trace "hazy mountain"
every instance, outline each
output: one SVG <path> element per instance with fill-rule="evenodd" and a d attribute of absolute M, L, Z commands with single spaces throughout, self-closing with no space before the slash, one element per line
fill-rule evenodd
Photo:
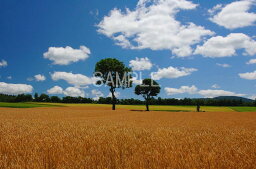
<path fill-rule="evenodd" d="M 216 97 L 213 99 L 222 100 L 242 100 L 244 102 L 253 102 L 254 100 L 242 97 L 234 96 L 218 96 L 220 97 Z"/>

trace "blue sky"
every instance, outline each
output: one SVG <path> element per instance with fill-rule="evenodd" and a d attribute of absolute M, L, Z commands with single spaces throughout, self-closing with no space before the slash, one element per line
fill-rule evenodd
<path fill-rule="evenodd" d="M 254 0 L 234 1 L 214 1 L 158 0 L 154 1 L 148 0 L 110 0 L 106 2 L 101 0 L 46 0 L 42 1 L 38 0 L 31 1 L 27 0 L 0 0 L 0 93 L 17 94 L 23 92 L 32 93 L 37 92 L 63 96 L 68 95 L 74 96 L 78 95 L 95 98 L 109 95 L 108 87 L 97 88 L 90 82 L 96 61 L 109 57 L 116 58 L 142 72 L 144 78 L 150 77 L 151 72 L 157 72 L 156 78 L 161 85 L 162 89 L 159 96 L 164 97 L 182 98 L 187 97 L 213 97 L 221 95 L 234 95 L 255 98 L 256 81 L 256 36 L 255 32 L 256 8 Z M 120 89 L 119 98 L 141 98 L 133 95 L 133 88 L 124 90 Z M 83 85 L 78 85 L 75 81 L 80 79 L 86 81 Z M 79 46 L 84 46 L 85 51 Z M 51 90 L 53 86 L 59 86 Z M 70 46 L 70 50 L 65 47 Z"/>

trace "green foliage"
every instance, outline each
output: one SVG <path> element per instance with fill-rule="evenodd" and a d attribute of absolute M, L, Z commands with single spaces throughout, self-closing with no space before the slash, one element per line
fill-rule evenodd
<path fill-rule="evenodd" d="M 67 97 L 63 97 L 62 102 L 65 103 L 92 103 L 93 101 L 93 100 L 89 98 L 77 97 L 65 96 Z"/>
<path fill-rule="evenodd" d="M 40 102 L 50 102 L 50 98 L 46 93 L 45 95 L 44 93 L 40 95 L 37 101 Z"/>
<path fill-rule="evenodd" d="M 50 98 L 50 102 L 55 103 L 60 103 L 61 101 L 61 99 L 57 96 L 51 96 Z"/>
<path fill-rule="evenodd" d="M 101 79 L 104 85 L 105 84 L 113 88 L 126 88 L 131 87 L 131 80 L 130 82 L 131 76 L 131 72 L 132 72 L 131 68 L 126 67 L 123 62 L 121 62 L 118 60 L 114 58 L 105 58 L 107 59 L 103 59 L 96 63 L 95 70 L 95 76 L 101 78 Z M 123 80 L 120 83 L 119 79 Z M 101 81 L 98 81 L 98 85 L 101 82 Z M 98 73 L 96 72 L 100 72 L 100 74 Z"/>
<path fill-rule="evenodd" d="M 20 94 L 16 96 L 10 95 L 0 94 L 0 102 L 29 102 L 33 100 L 32 95 L 28 94 Z"/>
<path fill-rule="evenodd" d="M 111 104 L 112 102 L 112 98 L 110 97 L 105 97 L 107 98 L 100 97 L 98 101 L 96 101 L 100 104 Z M 117 101 L 117 103 L 118 103 L 118 102 Z"/>
<path fill-rule="evenodd" d="M 146 99 L 147 97 L 151 97 L 156 96 L 160 93 L 160 89 L 161 89 L 158 83 L 155 81 L 151 79 L 145 79 L 143 80 L 141 85 L 137 85 L 135 88 L 135 94 L 140 95 L 141 95 Z"/>
<path fill-rule="evenodd" d="M 101 80 L 100 79 L 97 83 L 98 85 L 102 83 L 109 86 L 110 87 L 110 91 L 112 95 L 112 109 L 115 110 L 116 101 L 115 92 L 116 88 L 121 88 L 123 89 L 128 88 L 132 86 L 132 82 L 131 80 L 132 76 L 131 72 L 132 72 L 131 68 L 126 67 L 123 62 L 121 62 L 118 60 L 114 58 L 105 58 L 107 59 L 103 59 L 96 63 L 95 70 L 95 76 L 100 78 Z"/>
<path fill-rule="evenodd" d="M 141 85 L 137 85 L 135 88 L 135 94 L 140 95 L 142 95 L 144 97 L 146 104 L 146 110 L 149 111 L 149 106 L 148 108 L 150 100 L 155 96 L 157 96 L 160 92 L 161 89 L 158 83 L 155 81 L 151 79 L 145 79 L 143 80 Z"/>
<path fill-rule="evenodd" d="M 39 98 L 38 93 L 35 93 L 34 96 L 34 101 L 38 102 L 36 101 L 38 101 L 38 96 Z"/>

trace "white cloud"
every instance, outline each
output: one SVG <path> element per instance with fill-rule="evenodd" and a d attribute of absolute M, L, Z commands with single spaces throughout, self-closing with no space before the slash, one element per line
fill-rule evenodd
<path fill-rule="evenodd" d="M 195 50 L 194 54 L 200 54 L 206 57 L 216 58 L 217 57 L 228 57 L 236 55 L 236 50 L 240 49 L 244 49 L 244 55 L 251 55 L 251 56 L 256 54 L 256 41 L 251 38 L 248 36 L 242 33 L 232 33 L 225 37 L 221 36 L 219 36 L 213 37 L 209 39 L 201 46 L 197 46 L 196 50 Z"/>
<path fill-rule="evenodd" d="M 256 95 L 253 95 L 249 97 L 249 99 L 256 100 Z"/>
<path fill-rule="evenodd" d="M 52 80 L 56 81 L 59 80 L 64 80 L 68 83 L 75 86 L 79 87 L 82 86 L 86 86 L 92 84 L 94 84 L 95 83 L 97 78 L 93 77 L 91 78 L 81 74 L 76 74 L 65 72 L 54 72 L 51 76 Z"/>
<path fill-rule="evenodd" d="M 252 59 L 250 60 L 245 64 L 256 64 L 256 59 Z"/>
<path fill-rule="evenodd" d="M 11 80 L 12 78 L 12 76 L 8 76 L 7 79 Z"/>
<path fill-rule="evenodd" d="M 5 94 L 14 95 L 26 93 L 31 93 L 33 91 L 33 87 L 31 85 L 23 84 L 14 84 L 2 82 L 0 82 L 0 93 Z"/>
<path fill-rule="evenodd" d="M 117 45 L 124 47 L 122 48 L 139 49 L 143 49 L 162 50 L 164 49 L 171 50 L 173 54 L 177 55 L 179 57 L 185 57 L 191 55 L 193 50 L 192 50 L 191 46 L 200 42 L 206 36 L 215 34 L 212 31 L 208 30 L 201 26 L 198 26 L 193 23 L 189 23 L 182 25 L 175 17 L 178 12 L 182 10 L 190 10 L 194 9 L 198 6 L 190 1 L 182 0 L 139 0 L 136 8 L 132 12 L 129 8 L 124 12 L 119 9 L 114 9 L 110 11 L 109 15 L 104 17 L 102 21 L 98 25 L 98 32 L 107 36 L 115 41 Z"/>
<path fill-rule="evenodd" d="M 1 61 L 0 62 L 0 67 L 6 67 L 8 65 L 7 61 L 3 60 Z"/>
<path fill-rule="evenodd" d="M 100 91 L 96 89 L 93 89 L 91 92 L 94 97 L 93 96 L 93 100 L 99 100 L 100 97 L 104 97 L 104 94 Z"/>
<path fill-rule="evenodd" d="M 222 64 L 218 63 L 215 65 L 225 68 L 231 67 L 231 65 L 227 64 Z"/>
<path fill-rule="evenodd" d="M 78 88 L 74 87 L 69 87 L 67 88 L 63 91 L 63 93 L 64 95 L 74 97 L 80 97 L 78 96 L 82 97 L 85 97 L 85 92 L 82 90 Z"/>
<path fill-rule="evenodd" d="M 248 12 L 250 8 L 254 5 L 256 1 L 254 0 L 243 0 L 241 1 L 236 1 L 229 4 L 223 7 L 219 4 L 214 7 L 213 9 L 209 10 L 210 14 L 213 15 L 210 19 L 213 22 L 228 29 L 242 28 L 243 27 L 254 25 L 254 24 L 256 20 L 256 13 L 254 13 Z M 219 11 L 218 12 L 218 13 L 215 12 Z"/>
<path fill-rule="evenodd" d="M 33 77 L 29 77 L 28 76 L 27 81 L 33 81 L 35 79 Z"/>
<path fill-rule="evenodd" d="M 59 86 L 55 86 L 53 87 L 48 90 L 47 91 L 48 94 L 63 94 L 63 89 Z"/>
<path fill-rule="evenodd" d="M 221 87 L 217 84 L 213 84 L 211 87 L 216 89 Z"/>
<path fill-rule="evenodd" d="M 208 10 L 208 13 L 211 15 L 213 15 L 223 7 L 223 5 L 221 4 L 217 4 L 217 5 L 213 7 L 213 8 Z"/>
<path fill-rule="evenodd" d="M 114 93 L 116 98 L 120 96 L 120 92 L 116 92 Z M 110 93 L 106 96 L 108 97 L 112 97 L 112 94 Z"/>
<path fill-rule="evenodd" d="M 135 60 L 132 60 L 128 63 L 130 63 L 129 66 L 133 68 L 132 69 L 135 71 L 148 70 L 150 70 L 151 69 L 153 65 L 149 59 L 147 57 L 143 58 L 137 58 L 137 56 Z"/>
<path fill-rule="evenodd" d="M 213 90 L 210 89 L 206 90 L 201 90 L 197 93 L 205 97 L 206 98 L 212 98 L 220 96 L 245 96 L 245 94 L 236 94 L 238 93 L 222 90 Z"/>
<path fill-rule="evenodd" d="M 193 71 L 194 72 L 198 70 L 194 68 L 186 68 L 182 67 L 180 68 L 176 68 L 171 66 L 167 68 L 158 69 L 158 71 L 156 72 L 151 73 L 151 78 L 155 80 L 159 80 L 163 78 L 177 78 L 190 75 Z"/>
<path fill-rule="evenodd" d="M 173 95 L 186 93 L 191 94 L 196 94 L 198 89 L 197 88 L 196 86 L 192 85 L 191 87 L 189 86 L 181 86 L 181 87 L 177 89 L 178 88 L 170 88 L 166 87 L 165 90 L 165 91 L 167 94 L 168 95 Z"/>
<path fill-rule="evenodd" d="M 38 81 L 45 81 L 46 79 L 46 77 L 44 75 L 38 74 L 34 76 L 35 80 Z"/>
<path fill-rule="evenodd" d="M 74 62 L 78 62 L 80 60 L 84 60 L 88 58 L 90 53 L 90 49 L 85 46 L 80 46 L 80 49 L 73 49 L 72 47 L 66 46 L 68 47 L 50 47 L 47 52 L 46 51 L 43 55 L 45 59 L 49 59 L 49 60 L 53 61 L 53 64 L 60 65 L 68 65 Z"/>
<path fill-rule="evenodd" d="M 252 72 L 242 73 L 239 74 L 240 78 L 250 80 L 256 80 L 256 71 Z"/>
<path fill-rule="evenodd" d="M 215 90 L 210 89 L 206 90 L 197 90 L 199 89 L 195 86 L 193 84 L 190 88 L 190 86 L 182 86 L 179 88 L 170 88 L 166 87 L 165 90 L 166 94 L 168 95 L 185 94 L 183 93 L 193 94 L 197 94 L 201 95 L 206 98 L 212 98 L 220 96 L 245 96 L 245 94 L 236 94 L 238 93 L 223 90 L 219 90 L 213 89 Z M 217 87 L 219 87 L 218 85 Z"/>
<path fill-rule="evenodd" d="M 133 77 L 132 80 L 133 84 L 137 84 L 136 85 L 142 84 L 142 80 L 135 77 Z"/>
<path fill-rule="evenodd" d="M 59 86 L 55 86 L 53 87 L 48 90 L 47 91 L 48 94 L 63 94 L 67 96 L 76 97 L 85 97 L 85 92 L 83 90 L 76 87 L 69 87 L 64 90 L 63 89 L 63 88 Z"/>

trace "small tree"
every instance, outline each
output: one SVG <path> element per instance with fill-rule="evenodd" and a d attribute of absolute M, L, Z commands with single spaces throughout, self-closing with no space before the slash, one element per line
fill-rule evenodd
<path fill-rule="evenodd" d="M 149 111 L 149 105 L 150 101 L 153 97 L 158 95 L 159 94 L 161 89 L 158 83 L 155 81 L 151 79 L 145 79 L 143 80 L 141 85 L 137 85 L 135 88 L 135 94 L 140 95 L 142 95 L 144 97 L 146 105 L 146 111 Z"/>
<path fill-rule="evenodd" d="M 201 111 L 201 105 L 204 105 L 204 101 L 206 100 L 201 99 L 197 99 L 195 100 L 196 106 L 196 111 L 199 112 Z"/>
<path fill-rule="evenodd" d="M 34 101 L 37 102 L 39 97 L 37 92 L 36 94 L 35 92 L 34 97 Z"/>
<path fill-rule="evenodd" d="M 200 112 L 200 105 L 198 101 L 197 106 L 197 112 Z"/>
<path fill-rule="evenodd" d="M 116 100 L 115 92 L 116 88 L 121 88 L 123 89 L 131 87 L 132 83 L 132 81 L 130 80 L 132 77 L 131 72 L 132 72 L 131 68 L 126 67 L 123 62 L 121 62 L 118 60 L 114 58 L 105 58 L 107 59 L 103 59 L 96 63 L 95 70 L 95 76 L 100 78 L 102 80 L 97 81 L 97 85 L 104 84 L 110 87 L 110 91 L 112 96 L 112 110 L 115 110 Z"/>

